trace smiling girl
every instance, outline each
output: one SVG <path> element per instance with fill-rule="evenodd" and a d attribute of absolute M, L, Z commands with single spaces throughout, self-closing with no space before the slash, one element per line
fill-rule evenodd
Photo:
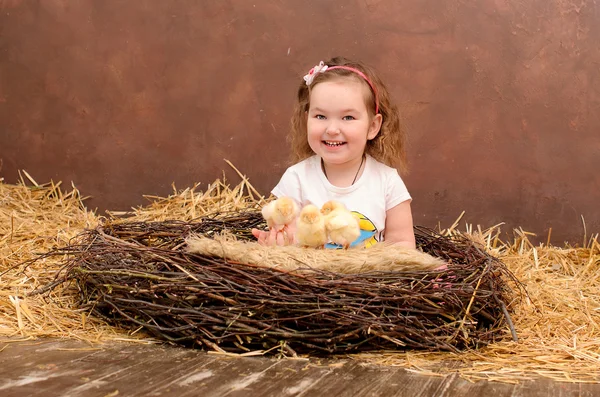
<path fill-rule="evenodd" d="M 296 164 L 288 168 L 271 193 L 277 197 L 287 196 L 294 199 L 301 207 L 311 203 L 319 208 L 328 200 L 336 200 L 346 205 L 360 220 L 361 235 L 351 246 L 369 246 L 383 240 L 407 247 L 415 247 L 411 206 L 411 197 L 397 170 L 406 170 L 405 141 L 405 131 L 401 128 L 397 107 L 391 103 L 387 89 L 371 69 L 362 64 L 338 57 L 316 66 L 306 75 L 298 90 L 297 101 L 292 120 L 291 138 L 293 157 Z M 291 242 L 286 236 L 285 232 L 293 234 L 295 225 L 291 225 L 290 230 L 279 232 L 275 230 L 268 232 L 254 229 L 253 233 L 262 245 L 284 245 Z"/>

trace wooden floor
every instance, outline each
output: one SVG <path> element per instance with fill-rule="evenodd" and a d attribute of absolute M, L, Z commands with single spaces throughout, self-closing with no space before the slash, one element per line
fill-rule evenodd
<path fill-rule="evenodd" d="M 308 396 L 312 397 L 357 396 L 489 396 L 493 397 L 576 396 L 600 396 L 600 384 L 586 384 L 555 383 L 544 379 L 513 385 L 490 382 L 470 383 L 453 375 L 445 378 L 418 375 L 398 368 L 380 367 L 362 364 L 353 360 L 304 360 L 257 358 L 234 358 L 212 355 L 199 351 L 168 346 L 121 343 L 91 347 L 84 342 L 55 339 L 4 343 L 0 340 L 0 397 L 23 396 L 105 397 L 118 396 L 261 396 Z"/>

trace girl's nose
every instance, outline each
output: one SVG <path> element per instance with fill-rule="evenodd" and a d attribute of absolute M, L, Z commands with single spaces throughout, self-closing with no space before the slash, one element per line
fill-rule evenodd
<path fill-rule="evenodd" d="M 327 126 L 326 131 L 327 133 L 332 135 L 335 134 L 339 134 L 340 132 L 339 126 L 337 126 L 337 124 L 333 122 L 332 122 Z"/>

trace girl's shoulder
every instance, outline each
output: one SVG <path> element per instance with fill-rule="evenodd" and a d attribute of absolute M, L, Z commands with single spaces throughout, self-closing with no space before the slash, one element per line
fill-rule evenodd
<path fill-rule="evenodd" d="M 320 165 L 318 156 L 314 155 L 305 159 L 287 168 L 286 172 L 298 174 L 304 174 L 312 171 L 316 165 Z"/>
<path fill-rule="evenodd" d="M 368 155 L 367 156 L 367 160 L 369 163 L 369 167 L 372 171 L 374 173 L 378 174 L 382 176 L 394 176 L 399 175 L 398 170 L 383 163 Z"/>

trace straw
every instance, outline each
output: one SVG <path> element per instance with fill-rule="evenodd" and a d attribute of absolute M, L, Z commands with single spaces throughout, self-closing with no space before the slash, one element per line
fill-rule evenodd
<path fill-rule="evenodd" d="M 391 351 L 356 354 L 353 359 L 384 365 L 402 366 L 416 372 L 445 376 L 455 373 L 471 381 L 489 380 L 513 383 L 540 377 L 566 382 L 599 382 L 598 369 L 600 358 L 600 247 L 597 234 L 587 229 L 583 247 L 549 245 L 551 231 L 545 243 L 534 245 L 530 240 L 532 234 L 520 229 L 514 230 L 514 236 L 506 242 L 501 239 L 501 224 L 484 229 L 466 223 L 460 232 L 458 220 L 455 226 L 439 233 L 446 235 L 460 235 L 481 243 L 487 252 L 500 258 L 529 292 L 521 301 L 512 302 L 511 317 L 519 338 L 518 344 L 512 340 L 506 327 L 507 337 L 482 349 L 458 353 L 447 352 Z M 77 307 L 78 291 L 70 285 L 59 287 L 47 295 L 28 297 L 27 294 L 51 281 L 62 264 L 62 257 L 48 257 L 30 265 L 19 265 L 36 255 L 68 244 L 71 239 L 85 229 L 93 229 L 99 225 L 98 216 L 84 207 L 83 199 L 75 187 L 63 191 L 61 183 L 39 184 L 26 173 L 23 182 L 16 185 L 0 183 L 0 336 L 4 343 L 43 336 L 66 337 L 89 341 L 122 340 L 147 342 L 153 340 L 139 331 L 135 333 L 111 326 Z M 125 213 L 112 213 L 114 221 L 162 222 L 169 218 L 187 221 L 211 214 L 259 206 L 256 193 L 248 191 L 249 181 L 232 188 L 224 181 L 218 180 L 200 190 L 199 185 L 181 190 L 174 189 L 168 197 L 147 196 L 150 204 Z"/>

